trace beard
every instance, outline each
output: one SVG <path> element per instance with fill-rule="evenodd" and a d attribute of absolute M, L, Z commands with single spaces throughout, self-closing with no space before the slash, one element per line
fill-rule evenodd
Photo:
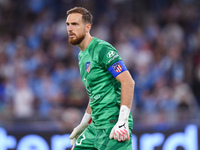
<path fill-rule="evenodd" d="M 85 35 L 83 34 L 78 37 L 75 35 L 75 37 L 71 38 L 69 36 L 69 42 L 73 45 L 77 45 L 81 43 L 85 37 Z"/>

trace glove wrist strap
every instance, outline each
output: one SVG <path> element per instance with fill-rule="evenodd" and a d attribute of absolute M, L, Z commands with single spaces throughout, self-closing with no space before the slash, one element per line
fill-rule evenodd
<path fill-rule="evenodd" d="M 91 114 L 90 114 L 86 112 L 83 117 L 81 121 L 81 124 L 90 124 L 91 122 Z"/>
<path fill-rule="evenodd" d="M 126 105 L 122 105 L 120 108 L 120 111 L 118 120 L 121 121 L 127 121 L 129 117 L 130 110 Z"/>

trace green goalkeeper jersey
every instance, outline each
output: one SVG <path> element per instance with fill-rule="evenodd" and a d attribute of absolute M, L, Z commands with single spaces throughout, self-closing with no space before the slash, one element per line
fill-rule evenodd
<path fill-rule="evenodd" d="M 84 51 L 80 51 L 79 56 L 79 65 L 81 77 L 87 91 L 90 101 L 90 106 L 92 110 L 92 123 L 95 127 L 100 129 L 103 128 L 107 128 L 113 126 L 117 122 L 119 114 L 121 98 L 121 86 L 120 82 L 115 79 L 115 77 L 124 71 L 127 70 L 125 66 L 122 61 L 122 60 L 117 51 L 114 47 L 107 42 L 93 37 L 92 41 Z M 129 120 L 129 126 L 132 125 L 132 118 L 130 113 Z"/>

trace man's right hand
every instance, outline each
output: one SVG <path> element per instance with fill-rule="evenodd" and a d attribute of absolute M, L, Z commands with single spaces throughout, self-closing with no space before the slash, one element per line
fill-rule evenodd
<path fill-rule="evenodd" d="M 88 126 L 90 124 L 80 124 L 75 128 L 74 128 L 69 138 L 70 138 L 71 142 L 72 147 L 75 143 L 77 139 Z"/>
<path fill-rule="evenodd" d="M 88 126 L 91 122 L 91 114 L 85 113 L 80 124 L 75 128 L 73 130 L 69 138 L 70 138 L 71 142 L 72 147 L 75 143 L 77 139 L 83 132 Z"/>

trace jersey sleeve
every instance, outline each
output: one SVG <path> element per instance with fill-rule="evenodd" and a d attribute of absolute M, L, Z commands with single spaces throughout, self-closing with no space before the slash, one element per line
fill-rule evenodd
<path fill-rule="evenodd" d="M 99 54 L 99 61 L 104 68 L 106 68 L 116 79 L 116 76 L 123 72 L 127 69 L 122 60 L 118 52 L 113 46 L 109 45 L 105 45 L 100 49 Z"/>

